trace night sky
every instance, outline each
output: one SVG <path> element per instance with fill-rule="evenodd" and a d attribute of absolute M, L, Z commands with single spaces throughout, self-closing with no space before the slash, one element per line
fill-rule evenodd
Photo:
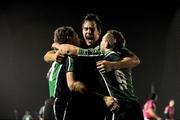
<path fill-rule="evenodd" d="M 14 119 L 15 115 L 14 111 L 18 111 L 18 118 L 20 119 L 26 110 L 29 110 L 34 117 L 37 117 L 40 107 L 44 104 L 44 100 L 48 97 L 48 82 L 46 79 L 46 74 L 51 64 L 45 63 L 43 59 L 44 54 L 49 50 L 53 41 L 53 31 L 58 27 L 65 25 L 69 25 L 73 27 L 82 38 L 81 31 L 81 22 L 86 13 L 92 12 L 98 14 L 102 21 L 103 26 L 102 35 L 109 29 L 116 29 L 121 31 L 124 35 L 127 41 L 126 46 L 136 54 L 141 59 L 141 64 L 137 67 L 133 69 L 133 77 L 136 95 L 137 95 L 142 106 L 147 99 L 151 92 L 152 86 L 159 96 L 157 103 L 158 112 L 163 118 L 163 110 L 169 99 L 174 98 L 176 102 L 175 106 L 176 108 L 176 118 L 180 118 L 180 99 L 179 95 L 180 87 L 180 26 L 180 10 L 178 4 L 160 5 L 162 6 L 157 5 L 148 7 L 147 5 L 135 5 L 131 4 L 131 6 L 127 4 L 123 5 L 110 4 L 98 5 L 94 6 L 90 5 L 89 6 L 85 5 L 80 7 L 73 6 L 66 3 L 59 3 L 53 2 L 44 2 L 24 3 L 20 2 L 4 3 L 0 3 L 0 74 L 0 119 Z"/>

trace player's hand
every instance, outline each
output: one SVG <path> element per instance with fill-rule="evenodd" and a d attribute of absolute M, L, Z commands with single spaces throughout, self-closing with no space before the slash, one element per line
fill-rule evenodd
<path fill-rule="evenodd" d="M 87 88 L 86 87 L 82 82 L 78 81 L 75 82 L 71 85 L 70 90 L 73 91 L 83 94 L 87 92 Z"/>
<path fill-rule="evenodd" d="M 111 109 L 109 110 L 111 111 L 115 111 L 119 109 L 121 107 L 118 105 L 118 101 L 115 97 L 109 96 L 104 96 L 104 100 L 106 104 L 107 108 Z"/>
<path fill-rule="evenodd" d="M 51 47 L 57 49 L 59 49 L 60 44 L 56 42 L 54 42 Z"/>
<path fill-rule="evenodd" d="M 55 58 L 57 62 L 62 62 L 65 57 L 65 55 L 61 54 L 60 51 L 57 51 L 55 54 Z"/>
<path fill-rule="evenodd" d="M 113 69 L 112 64 L 111 66 L 111 62 L 105 60 L 101 60 L 101 61 L 96 62 L 97 69 L 101 72 L 103 73 L 112 71 Z"/>

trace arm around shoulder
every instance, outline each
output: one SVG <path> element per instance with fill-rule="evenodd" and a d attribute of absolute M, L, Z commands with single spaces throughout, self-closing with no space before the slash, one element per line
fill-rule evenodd
<path fill-rule="evenodd" d="M 113 62 L 112 63 L 113 68 L 114 70 L 128 68 L 133 68 L 139 65 L 140 63 L 140 59 L 133 53 L 132 52 L 129 56 L 125 57 L 121 60 Z"/>
<path fill-rule="evenodd" d="M 56 61 L 56 55 L 54 54 L 56 54 L 54 50 L 51 50 L 47 52 L 44 56 L 44 61 L 48 63 L 53 63 L 51 62 Z"/>
<path fill-rule="evenodd" d="M 99 71 L 109 72 L 113 70 L 123 69 L 127 68 L 131 69 L 139 65 L 140 63 L 140 59 L 132 52 L 128 50 L 126 50 L 125 57 L 124 57 L 121 59 L 117 61 L 109 61 L 105 60 L 99 61 L 97 63 L 97 69 L 101 70 Z"/>
<path fill-rule="evenodd" d="M 139 65 L 140 64 L 140 60 L 138 56 L 134 53 L 128 49 L 127 48 L 123 48 L 122 52 L 124 57 L 120 60 L 115 62 L 113 66 L 113 64 L 112 62 L 113 68 L 114 70 L 128 68 L 133 68 Z"/>
<path fill-rule="evenodd" d="M 74 57 L 78 56 L 79 48 L 79 47 L 69 44 L 62 44 L 54 43 L 53 42 L 52 47 L 58 49 L 59 54 L 66 55 L 70 55 L 68 56 Z"/>

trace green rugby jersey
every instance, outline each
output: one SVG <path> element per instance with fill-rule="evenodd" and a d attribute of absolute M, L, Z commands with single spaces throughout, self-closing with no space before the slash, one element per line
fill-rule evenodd
<path fill-rule="evenodd" d="M 100 72 L 101 77 L 102 77 L 107 90 L 109 94 L 110 95 L 115 97 L 119 99 L 119 100 L 126 101 L 130 101 L 139 99 L 135 96 L 134 92 L 134 88 L 132 80 L 132 74 L 130 69 L 123 69 L 121 70 L 117 70 L 106 73 L 102 73 Z M 95 49 L 84 49 L 80 48 L 78 56 L 91 57 L 98 57 L 99 59 L 99 55 L 102 59 L 110 61 L 116 61 L 121 59 L 129 54 L 129 50 L 127 48 L 121 49 L 123 50 L 118 52 L 120 53 L 118 54 L 115 52 L 110 50 L 103 52 L 98 49 L 98 47 Z"/>
<path fill-rule="evenodd" d="M 49 94 L 51 98 L 51 96 L 56 97 L 58 97 L 61 93 L 64 90 L 62 89 L 67 89 L 67 84 L 65 80 L 66 80 L 66 72 L 70 71 L 72 72 L 74 68 L 73 69 L 74 60 L 70 57 L 68 56 L 65 62 L 64 63 L 60 63 L 55 61 L 53 62 L 51 67 L 50 69 L 49 80 L 48 78 L 49 86 Z M 65 64 L 64 68 L 65 67 L 63 70 L 63 64 L 64 66 Z M 63 88 L 64 87 L 66 88 Z"/>

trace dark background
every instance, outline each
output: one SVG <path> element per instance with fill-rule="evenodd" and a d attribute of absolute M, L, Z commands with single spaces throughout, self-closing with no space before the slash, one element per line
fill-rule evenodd
<path fill-rule="evenodd" d="M 44 62 L 43 59 L 44 54 L 50 49 L 53 36 L 53 31 L 58 27 L 64 25 L 70 25 L 81 35 L 81 22 L 86 13 L 91 12 L 98 14 L 103 23 L 103 35 L 107 29 L 116 29 L 121 31 L 124 35 L 127 41 L 127 47 L 134 52 L 141 59 L 141 64 L 133 70 L 135 90 L 136 93 L 142 106 L 149 96 L 152 90 L 155 90 L 159 96 L 157 103 L 157 109 L 159 114 L 163 117 L 163 111 L 170 98 L 175 99 L 176 114 L 176 118 L 180 118 L 180 93 L 179 95 L 180 87 L 180 11 L 178 3 L 155 4 L 153 3 L 148 4 L 124 3 L 118 3 L 110 1 L 106 4 L 99 4 L 84 2 L 85 4 L 78 7 L 74 4 L 65 3 L 52 1 L 53 2 L 37 2 L 25 3 L 21 2 L 1 3 L 0 6 L 0 81 L 0 119 L 15 119 L 15 111 L 17 111 L 19 120 L 27 109 L 30 111 L 32 115 L 36 118 L 40 108 L 44 104 L 44 100 L 48 97 L 48 82 L 45 77 L 50 65 Z"/>

